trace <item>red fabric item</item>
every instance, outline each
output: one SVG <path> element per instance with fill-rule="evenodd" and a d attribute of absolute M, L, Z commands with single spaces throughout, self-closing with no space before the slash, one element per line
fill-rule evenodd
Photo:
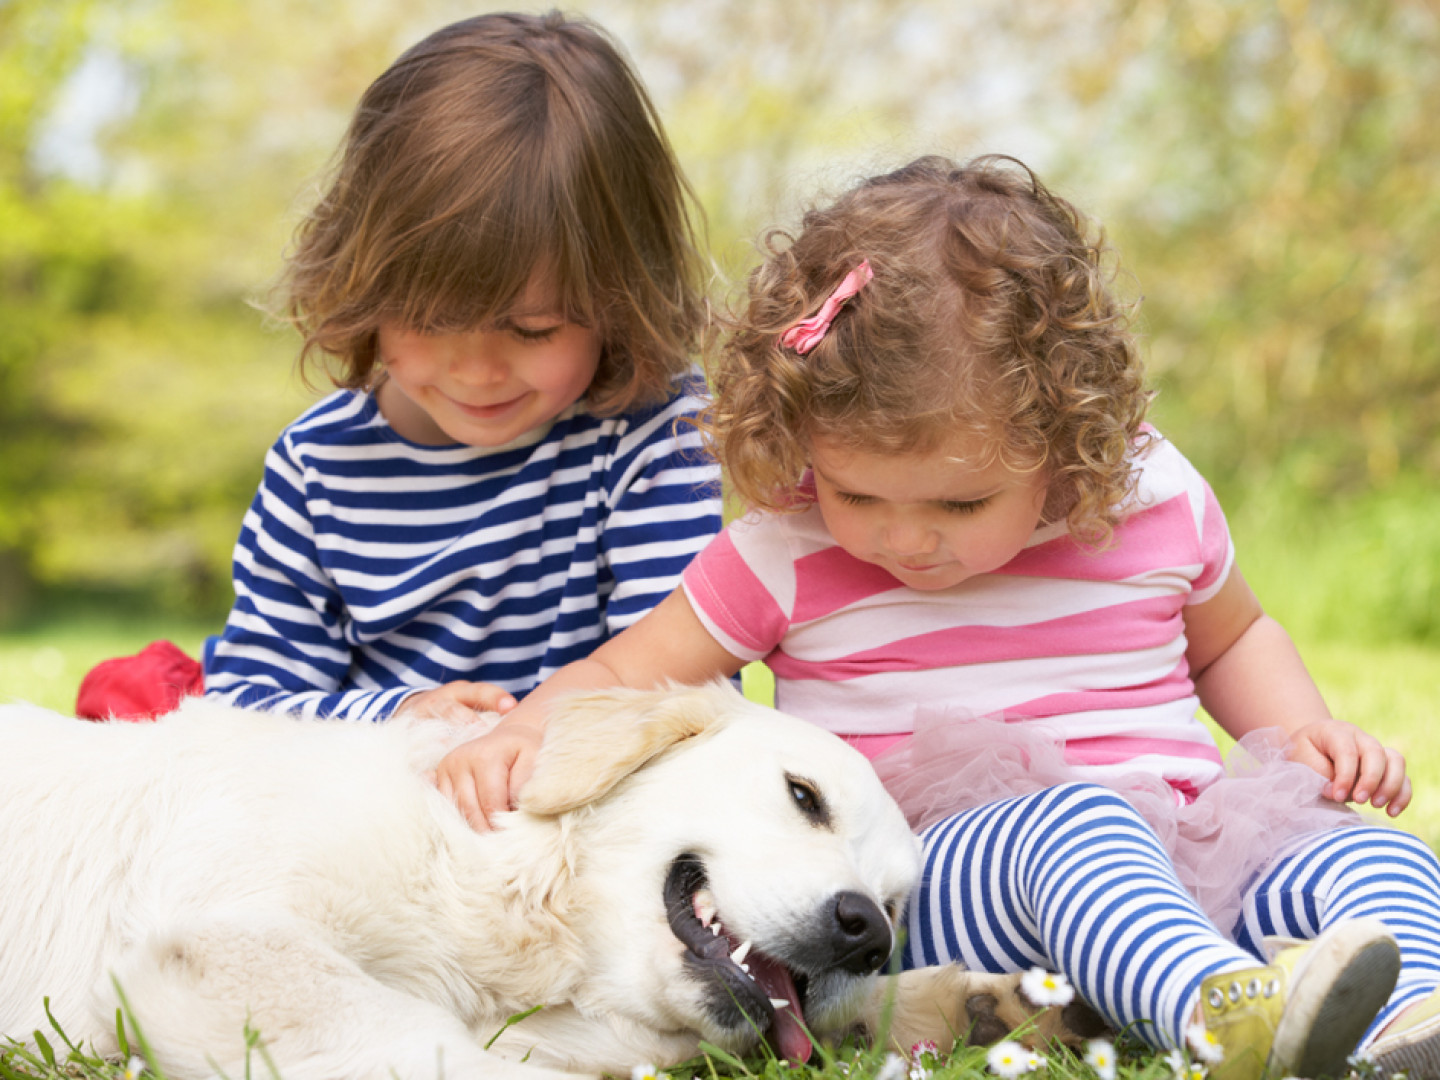
<path fill-rule="evenodd" d="M 98 664 L 85 675 L 80 684 L 76 708 L 78 717 L 91 720 L 113 719 L 147 721 L 174 709 L 184 697 L 203 694 L 203 667 L 168 639 L 149 643 L 136 655 L 109 659 Z"/>

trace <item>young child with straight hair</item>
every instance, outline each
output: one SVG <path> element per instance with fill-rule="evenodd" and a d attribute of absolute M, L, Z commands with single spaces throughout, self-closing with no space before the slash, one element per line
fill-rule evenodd
<path fill-rule="evenodd" d="M 647 94 L 615 45 L 593 23 L 551 15 L 487 14 L 442 28 L 405 52 L 365 91 L 326 190 L 301 226 L 282 281 L 285 314 L 304 336 L 302 364 L 326 362 L 339 389 L 305 412 L 275 442 L 235 549 L 233 608 L 203 667 L 206 695 L 243 706 L 346 719 L 377 720 L 412 709 L 505 710 L 546 676 L 638 619 L 676 586 L 681 570 L 720 529 L 718 470 L 693 425 L 703 386 L 693 360 L 706 316 L 688 189 Z"/>
<path fill-rule="evenodd" d="M 1206 481 L 1145 418 L 1149 397 L 1126 312 L 1112 296 L 1106 249 L 1078 213 L 1011 158 L 922 159 L 807 213 L 797 237 L 771 236 L 736 328 L 714 362 L 709 435 L 734 492 L 752 508 L 689 565 L 679 589 L 628 630 L 546 681 L 500 727 L 543 725 L 545 703 L 573 688 L 711 680 L 760 659 L 775 673 L 777 705 L 832 730 L 870 756 L 924 838 L 925 872 L 908 910 L 907 968 L 959 960 L 979 971 L 1012 972 L 1036 965 L 1065 974 L 1110 1023 L 1161 1047 L 1187 1049 L 1224 1078 L 1342 1075 L 1357 1044 L 1390 1073 L 1440 1077 L 1440 866 L 1427 846 L 1401 831 L 1365 824 L 1344 802 L 1369 803 L 1397 815 L 1411 799 L 1402 756 L 1331 714 L 1283 628 L 1264 612 L 1236 566 L 1225 519 Z M 1197 716 L 1200 706 L 1255 753 L 1228 776 L 1218 748 Z M 494 778 L 481 743 L 469 743 L 441 766 Z M 525 758 L 498 781 L 518 790 L 530 765 Z M 1265 751 L 1263 728 L 1286 740 L 1284 754 Z"/>

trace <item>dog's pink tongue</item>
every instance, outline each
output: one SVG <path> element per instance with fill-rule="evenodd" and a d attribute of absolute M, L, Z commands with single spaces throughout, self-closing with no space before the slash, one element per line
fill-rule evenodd
<path fill-rule="evenodd" d="M 812 1051 L 812 1044 L 802 1025 L 803 1018 L 798 999 L 798 993 L 788 968 L 756 952 L 748 959 L 751 975 L 770 999 L 782 999 L 790 1003 L 786 1007 L 776 1009 L 769 1036 L 779 1056 L 790 1061 L 803 1064 L 807 1061 Z"/>

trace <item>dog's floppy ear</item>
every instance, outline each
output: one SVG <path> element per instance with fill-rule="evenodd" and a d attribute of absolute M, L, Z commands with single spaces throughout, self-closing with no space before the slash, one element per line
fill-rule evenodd
<path fill-rule="evenodd" d="M 537 757 L 535 771 L 519 793 L 518 808 L 534 814 L 552 815 L 576 808 L 605 794 L 618 782 L 673 745 L 719 727 L 739 694 L 728 684 L 716 683 L 701 687 L 670 687 L 654 690 L 613 689 L 576 694 L 557 700 L 550 710 L 543 745 Z"/>

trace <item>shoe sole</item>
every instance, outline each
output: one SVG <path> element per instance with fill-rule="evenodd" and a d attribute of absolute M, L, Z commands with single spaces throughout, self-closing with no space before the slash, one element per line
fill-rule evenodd
<path fill-rule="evenodd" d="M 1383 1049 L 1384 1043 L 1392 1040 L 1382 1039 L 1371 1047 L 1376 1063 L 1384 1074 L 1391 1076 L 1402 1071 L 1408 1073 L 1411 1080 L 1433 1080 L 1440 1077 L 1440 1017 L 1432 1017 L 1425 1022 L 1393 1039 L 1398 1044 L 1389 1049 Z"/>
<path fill-rule="evenodd" d="M 1344 1077 L 1349 1071 L 1348 1059 L 1376 1015 L 1390 997 L 1399 974 L 1400 958 L 1398 947 L 1387 929 L 1378 920 L 1358 919 L 1337 925 L 1316 938 L 1290 986 L 1290 994 L 1267 1061 L 1267 1071 L 1271 1076 Z M 1335 973 L 1325 979 L 1326 968 Z"/>
<path fill-rule="evenodd" d="M 1440 1040 L 1433 1036 L 1409 1046 L 1401 1047 L 1376 1057 L 1376 1063 L 1382 1072 L 1390 1076 L 1403 1072 L 1407 1073 L 1411 1080 L 1433 1080 L 1440 1075 Z"/>

